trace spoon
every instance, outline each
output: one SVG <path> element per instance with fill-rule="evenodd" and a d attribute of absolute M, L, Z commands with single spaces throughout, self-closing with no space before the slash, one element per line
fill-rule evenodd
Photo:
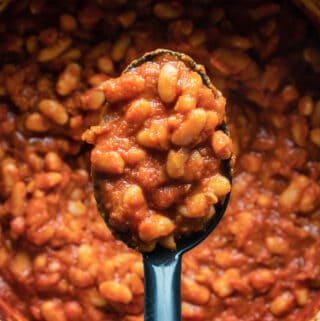
<path fill-rule="evenodd" d="M 228 193 L 223 200 L 215 206 L 216 213 L 207 225 L 204 231 L 193 233 L 189 236 L 183 237 L 176 242 L 176 250 L 172 250 L 157 246 L 153 251 L 149 252 L 143 253 L 144 273 L 144 295 L 145 299 L 144 310 L 144 321 L 181 321 L 181 295 L 180 291 L 181 275 L 181 265 L 182 255 L 193 248 L 201 242 L 215 229 L 222 217 L 227 207 L 229 201 L 230 193 Z M 197 72 L 201 77 L 204 85 L 211 89 L 213 88 L 203 66 L 196 64 L 190 57 L 178 52 L 163 49 L 159 49 L 144 55 L 131 63 L 124 71 L 124 73 L 132 70 L 147 62 L 149 62 L 162 55 L 170 55 L 176 57 L 191 69 Z M 99 180 L 99 174 L 92 171 L 92 175 L 94 186 L 94 191 L 99 211 L 106 222 L 108 224 L 105 208 L 102 201 Z M 230 182 L 232 181 L 232 169 L 233 157 L 222 161 L 225 172 Z M 113 231 L 116 236 L 121 239 L 130 246 L 132 246 L 126 236 Z M 225 120 L 221 128 L 227 135 L 228 132 Z"/>

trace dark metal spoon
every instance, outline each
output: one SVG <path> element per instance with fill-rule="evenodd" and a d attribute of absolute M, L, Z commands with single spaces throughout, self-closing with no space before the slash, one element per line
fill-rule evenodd
<path fill-rule="evenodd" d="M 215 207 L 216 213 L 211 220 L 204 231 L 195 233 L 188 237 L 184 237 L 177 241 L 177 249 L 174 251 L 157 246 L 152 252 L 143 253 L 144 271 L 144 288 L 145 290 L 144 321 L 181 321 L 181 295 L 180 291 L 181 277 L 181 260 L 183 254 L 197 245 L 205 239 L 215 228 L 224 214 L 229 201 L 230 193 L 227 194 L 222 203 L 218 203 Z M 178 52 L 162 49 L 148 53 L 131 63 L 123 72 L 128 72 L 137 67 L 162 55 L 171 55 L 176 57 L 187 65 L 191 69 L 199 73 L 205 85 L 212 89 L 211 81 L 206 74 L 203 66 L 196 64 L 190 57 Z M 99 210 L 106 223 L 109 224 L 105 214 L 106 210 L 101 199 L 100 184 L 98 184 L 99 174 L 93 172 L 92 174 L 94 185 L 95 196 Z M 232 182 L 232 167 L 233 159 L 231 158 L 222 162 L 230 183 Z M 113 231 L 116 236 L 131 246 L 130 242 L 126 236 Z M 225 121 L 221 128 L 227 135 L 228 133 Z"/>

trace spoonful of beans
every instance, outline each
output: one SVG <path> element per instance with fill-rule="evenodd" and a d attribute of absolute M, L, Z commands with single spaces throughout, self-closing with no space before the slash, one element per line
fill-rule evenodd
<path fill-rule="evenodd" d="M 91 152 L 92 175 L 95 195 L 99 211 L 114 235 L 131 247 L 143 253 L 145 280 L 145 321 L 177 321 L 181 319 L 180 288 L 181 261 L 182 255 L 205 239 L 217 225 L 224 213 L 228 203 L 231 188 L 232 166 L 231 140 L 228 134 L 225 121 L 225 100 L 221 93 L 212 85 L 202 66 L 197 64 L 189 57 L 183 54 L 162 49 L 148 53 L 131 63 L 118 78 L 110 79 L 101 84 L 100 88 L 104 93 L 108 106 L 101 123 L 84 132 L 83 139 L 94 146 Z"/>

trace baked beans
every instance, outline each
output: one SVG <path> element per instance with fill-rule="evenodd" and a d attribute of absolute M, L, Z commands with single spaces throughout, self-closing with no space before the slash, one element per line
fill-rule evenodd
<path fill-rule="evenodd" d="M 109 106 L 106 118 L 98 125 L 85 132 L 83 138 L 95 146 L 90 154 L 98 201 L 110 227 L 125 238 L 130 245 L 141 251 L 152 251 L 157 244 L 172 250 L 176 250 L 176 240 L 197 231 L 203 230 L 215 214 L 215 205 L 224 200 L 231 187 L 223 161 L 231 158 L 231 138 L 220 128 L 224 119 L 225 102 L 218 90 L 214 87 L 209 88 L 204 84 L 199 71 L 193 71 L 186 63 L 192 64 L 190 57 L 178 58 L 179 54 L 161 49 L 142 58 L 155 55 L 152 59 L 130 69 L 119 77 L 110 79 L 102 83 L 99 87 L 104 93 Z M 200 92 L 208 90 L 212 93 L 199 100 Z"/>
<path fill-rule="evenodd" d="M 237 157 L 229 207 L 220 224 L 204 243 L 184 255 L 182 267 L 182 313 L 184 321 L 251 321 L 255 320 L 282 321 L 298 320 L 299 311 L 310 305 L 320 289 L 319 192 L 320 169 L 319 160 L 320 97 L 319 92 L 320 49 L 315 30 L 301 13 L 287 1 L 200 1 L 98 0 L 78 1 L 13 0 L 0 2 L 7 5 L 0 19 L 0 285 L 0 308 L 3 300 L 29 320 L 54 321 L 90 320 L 97 321 L 143 321 L 143 269 L 141 256 L 115 239 L 98 213 L 90 177 L 90 146 L 82 142 L 81 137 L 85 130 L 99 123 L 102 116 L 113 110 L 98 87 L 107 80 L 116 78 L 131 61 L 156 48 L 165 48 L 186 53 L 205 66 L 210 78 L 227 100 L 226 108 L 234 152 Z M 189 166 L 201 169 L 201 153 L 195 150 L 190 156 L 182 146 L 168 155 L 174 161 L 165 170 L 175 179 L 187 175 L 189 182 L 197 179 L 198 172 L 188 170 Z M 205 104 L 212 92 L 204 88 L 199 94 L 197 103 L 207 112 L 208 127 L 214 127 L 218 119 Z M 174 112 L 184 114 L 194 110 L 195 99 L 177 94 Z M 147 149 L 136 146 L 125 161 L 125 168 L 144 161 Z M 148 119 L 148 101 L 141 100 L 125 115 L 132 123 L 141 126 L 135 118 L 141 104 Z M 153 195 L 163 208 L 168 207 L 168 199 L 161 196 L 170 194 L 170 185 Z M 140 174 L 142 184 L 147 184 L 150 175 L 160 181 L 165 178 L 156 171 L 148 175 Z M 127 191 L 139 195 L 139 183 Z M 174 165 L 187 159 L 186 168 Z"/>

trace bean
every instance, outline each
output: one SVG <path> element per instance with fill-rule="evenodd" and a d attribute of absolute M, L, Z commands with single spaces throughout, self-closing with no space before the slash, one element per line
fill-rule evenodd
<path fill-rule="evenodd" d="M 82 103 L 83 109 L 88 110 L 96 110 L 100 108 L 101 108 L 105 101 L 105 96 L 102 90 L 94 88 L 95 89 L 90 89 L 85 92 L 81 97 L 81 101 Z"/>
<path fill-rule="evenodd" d="M 211 294 L 208 288 L 202 285 L 200 285 L 196 282 L 187 277 L 183 277 L 182 282 L 182 295 L 184 299 L 193 304 L 200 305 L 206 305 L 210 298 L 210 294 Z"/>
<path fill-rule="evenodd" d="M 196 30 L 189 36 L 188 41 L 188 43 L 193 47 L 197 47 L 203 45 L 207 40 L 207 36 L 205 32 L 206 31 L 200 30 Z"/>
<path fill-rule="evenodd" d="M 41 0 L 31 0 L 30 5 L 30 11 L 33 15 L 37 15 L 43 12 L 43 8 L 44 8 L 45 1 Z"/>
<path fill-rule="evenodd" d="M 71 63 L 66 66 L 66 67 L 62 73 L 59 77 L 56 87 L 56 89 L 59 95 L 63 96 L 67 96 L 68 95 L 78 87 L 80 80 L 81 67 L 76 63 Z"/>
<path fill-rule="evenodd" d="M 48 263 L 48 259 L 47 255 L 44 254 L 40 254 L 36 256 L 33 261 L 33 269 L 36 271 L 41 271 L 45 270 L 46 267 Z"/>
<path fill-rule="evenodd" d="M 142 92 L 145 88 L 145 79 L 139 75 L 132 73 L 128 72 L 123 75 L 119 78 L 111 79 L 104 82 L 100 85 L 100 89 L 104 91 L 107 101 L 111 103 L 118 102 L 123 100 L 127 100 L 133 98 Z"/>
<path fill-rule="evenodd" d="M 67 208 L 69 213 L 76 217 L 80 217 L 86 214 L 87 210 L 86 206 L 80 201 L 78 200 L 70 200 L 69 199 Z"/>
<path fill-rule="evenodd" d="M 220 122 L 219 117 L 217 113 L 218 112 L 212 111 L 207 111 L 207 118 L 206 122 L 205 129 L 207 132 L 212 133 L 215 129 L 219 123 Z"/>
<path fill-rule="evenodd" d="M 99 286 L 99 291 L 103 297 L 110 301 L 117 302 L 125 304 L 127 304 L 131 302 L 133 298 L 133 295 L 129 288 L 125 285 L 118 283 L 114 281 L 108 281 L 101 283 Z"/>
<path fill-rule="evenodd" d="M 213 133 L 211 144 L 214 151 L 217 156 L 222 159 L 227 159 L 231 157 L 232 151 L 232 143 L 230 137 L 223 132 L 222 130 L 219 130 Z"/>
<path fill-rule="evenodd" d="M 134 295 L 140 295 L 144 293 L 144 285 L 140 278 L 139 278 L 137 274 L 131 273 L 127 273 L 124 279 L 131 291 Z"/>
<path fill-rule="evenodd" d="M 216 111 L 219 115 L 220 117 L 224 115 L 225 109 L 226 100 L 225 99 L 222 95 L 217 97 L 214 97 L 212 90 L 212 89 L 202 86 L 199 90 L 198 97 L 198 106 L 206 110 L 211 110 Z"/>
<path fill-rule="evenodd" d="M 19 180 L 19 171 L 16 163 L 13 159 L 9 158 L 5 158 L 1 163 L 1 175 L 2 185 L 4 189 L 4 194 L 7 195 L 12 192 L 12 190 L 14 186 Z"/>
<path fill-rule="evenodd" d="M 302 147 L 306 145 L 307 139 L 309 132 L 308 126 L 307 122 L 305 118 L 301 116 L 296 116 L 291 118 L 291 127 L 290 127 L 293 140 L 297 145 Z"/>
<path fill-rule="evenodd" d="M 61 54 L 58 60 L 60 64 L 70 63 L 74 61 L 76 61 L 80 59 L 82 55 L 82 51 L 78 48 L 71 48 L 67 50 L 62 54 Z"/>
<path fill-rule="evenodd" d="M 52 225 L 48 224 L 45 224 L 29 236 L 30 240 L 36 245 L 39 246 L 43 245 L 48 242 L 52 239 L 55 233 L 55 229 Z"/>
<path fill-rule="evenodd" d="M 201 193 L 198 193 L 191 196 L 186 199 L 186 211 L 183 215 L 190 218 L 196 218 L 203 217 L 205 216 L 208 209 L 208 203 L 205 194 Z"/>
<path fill-rule="evenodd" d="M 50 126 L 47 120 L 39 113 L 30 113 L 26 118 L 25 122 L 25 126 L 28 130 L 41 133 L 42 132 L 47 132 L 50 127 Z"/>
<path fill-rule="evenodd" d="M 258 198 L 257 198 L 256 202 L 260 207 L 265 208 L 271 208 L 273 204 L 273 200 L 271 196 L 266 194 L 259 194 Z"/>
<path fill-rule="evenodd" d="M 123 197 L 123 204 L 124 208 L 132 211 L 141 207 L 145 204 L 145 200 L 142 189 L 137 185 L 130 185 L 125 191 Z"/>
<path fill-rule="evenodd" d="M 239 270 L 232 268 L 227 270 L 226 270 L 224 274 L 218 278 L 213 281 L 212 285 L 213 289 L 220 298 L 223 298 L 228 296 L 232 294 L 234 290 L 234 289 L 232 285 L 232 281 L 240 278 L 240 275 Z"/>
<path fill-rule="evenodd" d="M 319 184 L 315 183 L 311 183 L 305 190 L 302 195 L 301 199 L 299 203 L 299 210 L 303 213 L 307 213 L 312 211 L 316 208 L 320 194 L 320 188 Z"/>
<path fill-rule="evenodd" d="M 94 289 L 92 289 L 88 294 L 88 302 L 94 306 L 95 307 L 102 308 L 106 306 L 107 306 L 108 302 L 107 301 L 103 296 L 99 294 L 99 292 Z"/>
<path fill-rule="evenodd" d="M 138 275 L 142 280 L 144 273 L 143 263 L 139 260 L 140 261 L 136 261 L 132 264 L 134 265 L 131 265 L 130 270 L 134 273 Z"/>
<path fill-rule="evenodd" d="M 258 269 L 255 271 L 251 272 L 249 278 L 251 283 L 254 288 L 260 292 L 265 292 L 273 285 L 276 280 L 275 276 L 273 271 L 268 269 Z"/>
<path fill-rule="evenodd" d="M 184 12 L 183 5 L 179 3 L 175 2 L 174 3 L 158 2 L 160 3 L 155 4 L 153 8 L 153 12 L 155 16 L 161 19 L 166 20 L 175 19 L 181 16 Z"/>
<path fill-rule="evenodd" d="M 268 249 L 271 254 L 280 255 L 285 255 L 288 253 L 289 249 L 289 245 L 288 241 L 281 237 L 277 236 L 270 236 L 266 238 L 266 244 Z"/>
<path fill-rule="evenodd" d="M 12 189 L 11 195 L 10 198 L 10 210 L 13 216 L 20 216 L 23 214 L 25 205 L 25 199 L 27 191 L 26 189 L 26 185 L 21 181 L 16 183 L 15 183 Z"/>
<path fill-rule="evenodd" d="M 4 11 L 5 7 L 6 8 L 10 1 L 8 0 L 2 0 L 0 3 L 0 12 Z"/>
<path fill-rule="evenodd" d="M 19 235 L 23 235 L 25 232 L 26 226 L 25 222 L 25 218 L 22 216 L 18 216 L 11 220 L 10 225 L 10 227 L 13 233 L 14 233 L 18 236 Z"/>
<path fill-rule="evenodd" d="M 115 151 L 108 151 L 106 152 L 98 150 L 100 149 L 94 148 L 91 154 L 91 160 L 93 168 L 97 171 L 112 174 L 119 174 L 123 173 L 125 165 L 125 163 L 123 159 L 119 153 Z"/>
<path fill-rule="evenodd" d="M 275 3 L 265 3 L 267 4 L 262 4 L 253 8 L 249 11 L 251 18 L 258 21 L 263 19 L 269 16 L 271 16 L 275 15 L 280 12 L 280 8 L 281 9 L 279 5 Z"/>
<path fill-rule="evenodd" d="M 171 150 L 169 151 L 166 163 L 166 170 L 169 176 L 173 178 L 179 178 L 183 176 L 185 171 L 184 168 L 186 162 L 189 156 L 189 152 L 187 150 L 182 148 L 177 151 Z"/>
<path fill-rule="evenodd" d="M 255 220 L 254 215 L 252 212 L 248 211 L 243 211 L 236 215 L 237 219 L 232 222 L 229 227 L 230 232 L 235 235 L 238 247 L 244 244 L 247 240 L 248 235 L 253 232 L 255 225 Z"/>
<path fill-rule="evenodd" d="M 103 83 L 110 79 L 110 77 L 104 74 L 93 74 L 88 80 L 89 85 L 93 87 L 99 87 L 99 89 L 102 89 Z"/>
<path fill-rule="evenodd" d="M 311 142 L 318 146 L 319 148 L 320 146 L 320 127 L 318 127 L 313 129 L 312 129 L 310 133 L 310 138 Z"/>
<path fill-rule="evenodd" d="M 38 80 L 37 85 L 37 89 L 39 92 L 46 93 L 50 93 L 52 92 L 53 84 L 51 80 L 46 77 L 42 77 Z"/>
<path fill-rule="evenodd" d="M 291 103 L 291 102 L 296 100 L 299 96 L 299 94 L 296 88 L 297 87 L 295 87 L 291 85 L 288 85 L 284 87 L 281 93 L 282 97 L 286 103 Z"/>
<path fill-rule="evenodd" d="M 95 275 L 92 275 L 90 271 L 82 269 L 77 267 L 71 266 L 68 271 L 68 277 L 71 283 L 75 286 L 81 288 L 86 288 L 93 285 L 95 280 Z"/>
<path fill-rule="evenodd" d="M 198 137 L 205 126 L 207 115 L 206 117 L 206 112 L 202 109 L 198 108 L 191 111 L 188 116 L 186 120 L 181 124 L 179 128 L 174 131 L 171 138 L 172 142 L 176 145 L 185 146 L 195 142 Z"/>
<path fill-rule="evenodd" d="M 119 274 L 120 273 L 119 269 L 121 269 L 122 273 L 120 274 L 124 274 L 127 273 L 130 269 L 130 264 L 134 262 L 138 257 L 136 253 L 128 252 L 124 253 L 120 253 L 116 255 L 113 257 L 113 261 L 118 270 Z"/>
<path fill-rule="evenodd" d="M 305 96 L 299 99 L 298 108 L 300 114 L 304 116 L 308 116 L 311 115 L 314 107 L 314 102 L 311 96 Z"/>
<path fill-rule="evenodd" d="M 180 96 L 179 96 L 174 108 L 174 110 L 180 113 L 188 113 L 196 107 L 197 103 L 197 102 L 196 98 L 190 95 L 182 95 Z"/>
<path fill-rule="evenodd" d="M 44 99 L 39 102 L 38 109 L 47 117 L 52 120 L 56 123 L 60 125 L 65 125 L 68 121 L 69 117 L 67 112 L 64 106 L 57 101 L 56 100 L 48 99 Z"/>
<path fill-rule="evenodd" d="M 79 303 L 75 301 L 69 301 L 64 304 L 64 310 L 66 317 L 67 320 L 76 320 L 80 318 L 83 313 L 83 310 Z"/>
<path fill-rule="evenodd" d="M 225 196 L 226 194 L 230 192 L 231 188 L 230 181 L 224 176 L 220 174 L 217 174 L 209 178 L 207 182 L 208 190 L 213 193 L 220 198 L 221 197 Z"/>
<path fill-rule="evenodd" d="M 203 320 L 205 319 L 206 311 L 205 307 L 203 307 L 192 304 L 186 302 L 182 302 L 181 306 L 182 314 L 183 319 L 192 320 Z"/>
<path fill-rule="evenodd" d="M 76 31 L 78 27 L 77 21 L 72 15 L 68 14 L 62 14 L 60 17 L 60 28 L 65 31 L 69 32 Z"/>
<path fill-rule="evenodd" d="M 237 35 L 233 35 L 235 36 L 229 36 L 225 37 L 222 39 L 222 43 L 227 46 L 230 47 L 236 48 L 242 50 L 246 50 L 253 47 L 253 43 L 252 43 L 251 39 Z"/>
<path fill-rule="evenodd" d="M 28 253 L 27 252 L 19 251 L 14 257 L 11 262 L 10 267 L 11 270 L 15 277 L 19 279 L 23 279 L 27 277 L 31 274 L 32 270 L 32 266 L 30 257 Z"/>
<path fill-rule="evenodd" d="M 184 81 L 182 85 L 182 93 L 186 95 L 190 95 L 196 99 L 198 98 L 200 88 L 203 86 L 203 82 L 201 76 L 196 72 L 190 72 Z M 211 91 L 211 98 L 213 98 L 213 95 Z M 202 109 L 202 106 L 198 106 L 201 107 Z"/>
<path fill-rule="evenodd" d="M 214 254 L 214 262 L 220 267 L 225 268 L 229 268 L 237 264 L 238 265 L 240 265 L 241 259 L 242 254 L 241 254 L 236 250 L 232 250 L 229 248 L 225 248 L 227 249 L 222 249 L 218 251 Z"/>
<path fill-rule="evenodd" d="M 291 311 L 294 307 L 295 303 L 294 296 L 289 292 L 284 292 L 273 300 L 270 305 L 270 312 L 276 316 L 281 316 L 285 315 Z"/>
<path fill-rule="evenodd" d="M 0 247 L 0 267 L 3 268 L 5 264 L 7 264 L 9 257 L 10 254 L 7 251 L 3 246 L 1 249 Z"/>
<path fill-rule="evenodd" d="M 48 300 L 41 304 L 40 310 L 43 317 L 46 321 L 67 321 L 64 311 L 62 307 L 58 302 L 59 301 Z"/>
<path fill-rule="evenodd" d="M 91 245 L 87 244 L 82 244 L 78 247 L 77 254 L 77 263 L 80 268 L 85 270 L 89 270 L 89 267 L 93 267 L 92 266 L 97 260 L 97 256 L 95 252 L 95 250 Z"/>
<path fill-rule="evenodd" d="M 58 37 L 58 33 L 56 29 L 52 28 L 47 28 L 49 29 L 44 29 L 44 30 L 40 32 L 39 38 L 42 43 L 48 46 L 50 46 L 54 44 L 57 41 Z"/>
<path fill-rule="evenodd" d="M 242 51 L 234 49 L 219 48 L 211 53 L 210 63 L 213 67 L 217 69 L 224 75 L 235 75 L 245 70 L 248 72 L 248 69 L 251 64 L 255 68 L 257 68 L 255 64 L 249 56 Z"/>
<path fill-rule="evenodd" d="M 304 189 L 308 186 L 309 182 L 309 178 L 303 175 L 299 175 L 294 177 L 290 183 L 282 193 L 280 194 L 279 199 L 279 204 L 281 208 L 288 211 L 294 208 L 294 207 L 299 201 L 302 195 Z"/>
<path fill-rule="evenodd" d="M 140 124 L 149 117 L 152 111 L 152 107 L 151 103 L 147 100 L 142 98 L 142 99 L 135 100 L 130 104 L 125 116 L 126 120 L 132 123 L 136 123 Z"/>
<path fill-rule="evenodd" d="M 84 197 L 85 193 L 81 188 L 77 187 L 73 189 L 70 193 L 70 199 L 76 201 L 82 200 Z"/>
<path fill-rule="evenodd" d="M 167 122 L 165 121 L 154 121 L 150 126 L 150 128 L 147 128 L 140 131 L 137 133 L 136 138 L 139 144 L 146 147 L 151 148 L 162 150 L 167 150 L 169 147 L 169 136 Z"/>
<path fill-rule="evenodd" d="M 186 181 L 190 182 L 197 179 L 200 179 L 203 174 L 204 166 L 205 168 L 205 163 L 203 158 L 198 150 L 193 150 L 186 163 L 184 168 L 184 172 L 183 177 Z"/>
<path fill-rule="evenodd" d="M 33 53 L 37 51 L 38 49 L 38 38 L 35 36 L 29 36 L 26 40 L 26 48 L 28 52 L 29 53 Z"/>
<path fill-rule="evenodd" d="M 90 50 L 86 55 L 86 59 L 91 62 L 92 62 L 96 61 L 99 57 L 103 56 L 105 53 L 110 51 L 111 44 L 109 42 L 105 41 L 102 41 L 97 44 L 98 45 L 93 46 Z"/>
<path fill-rule="evenodd" d="M 304 49 L 303 53 L 303 57 L 306 62 L 310 64 L 314 70 L 314 71 L 318 72 L 320 69 L 320 53 L 318 49 L 312 47 L 308 47 Z"/>
<path fill-rule="evenodd" d="M 192 34 L 194 26 L 192 20 L 188 20 L 185 19 L 181 20 L 176 20 L 171 22 L 168 29 L 170 30 L 168 31 L 177 36 L 188 36 Z"/>
<path fill-rule="evenodd" d="M 56 43 L 49 47 L 47 47 L 43 49 L 39 52 L 37 60 L 42 63 L 48 62 L 56 58 L 70 47 L 72 43 L 72 39 L 68 37 L 64 37 L 57 40 Z"/>
<path fill-rule="evenodd" d="M 309 301 L 310 296 L 308 288 L 299 288 L 294 291 L 295 298 L 299 306 L 305 306 Z"/>
<path fill-rule="evenodd" d="M 123 28 L 127 28 L 129 27 L 135 22 L 137 14 L 133 11 L 126 11 L 118 16 L 117 19 L 119 21 Z"/>
<path fill-rule="evenodd" d="M 319 100 L 315 103 L 313 111 L 310 117 L 311 126 L 312 128 L 316 128 L 320 126 L 320 100 Z"/>
<path fill-rule="evenodd" d="M 110 58 L 106 56 L 101 56 L 103 57 L 98 58 L 97 62 L 97 66 L 100 71 L 107 74 L 112 74 L 114 71 L 114 66 L 113 62 Z"/>
<path fill-rule="evenodd" d="M 62 174 L 55 172 L 49 172 L 47 173 L 43 173 L 35 175 L 35 188 L 45 190 L 55 187 L 61 183 L 62 179 L 63 179 Z"/>
<path fill-rule="evenodd" d="M 174 231 L 175 227 L 175 224 L 167 217 L 159 214 L 153 213 L 153 214 L 140 223 L 139 228 L 138 226 L 139 235 L 140 239 L 145 242 L 153 241 L 154 240 L 158 238 L 166 236 L 170 234 Z"/>
<path fill-rule="evenodd" d="M 103 12 L 99 6 L 97 4 L 93 3 L 87 3 L 82 9 L 78 11 L 78 17 L 79 21 L 84 27 L 89 29 L 91 28 L 103 18 Z"/>
<path fill-rule="evenodd" d="M 63 164 L 61 159 L 57 153 L 53 152 L 48 152 L 50 153 L 47 153 L 44 160 L 45 162 L 46 169 L 49 171 L 60 171 L 60 168 L 61 170 Z"/>
<path fill-rule="evenodd" d="M 127 35 L 122 35 L 114 44 L 111 49 L 111 57 L 115 62 L 119 62 L 124 59 L 126 53 L 131 43 L 131 38 Z"/>
<path fill-rule="evenodd" d="M 179 73 L 177 68 L 171 64 L 167 63 L 161 68 L 158 80 L 158 93 L 160 97 L 161 100 L 166 103 L 170 103 L 174 101 L 177 95 L 177 85 Z"/>
<path fill-rule="evenodd" d="M 116 270 L 116 266 L 114 262 L 111 260 L 107 260 L 103 262 L 99 268 L 99 274 L 98 274 L 101 278 L 103 280 L 108 280 L 112 279 L 113 275 L 114 275 Z"/>
<path fill-rule="evenodd" d="M 253 154 L 246 153 L 248 154 L 245 154 L 241 157 L 240 162 L 243 168 L 247 171 L 251 173 L 257 173 L 261 170 L 262 164 L 262 158 L 259 156 L 261 155 Z"/>
<path fill-rule="evenodd" d="M 130 165 L 134 165 L 146 159 L 147 155 L 145 151 L 142 149 L 135 147 L 131 147 L 123 157 L 126 163 L 127 163 Z"/>
<path fill-rule="evenodd" d="M 168 235 L 170 236 L 162 237 L 159 241 L 160 245 L 165 248 L 169 249 L 173 251 L 177 248 L 175 240 L 174 235 Z"/>

